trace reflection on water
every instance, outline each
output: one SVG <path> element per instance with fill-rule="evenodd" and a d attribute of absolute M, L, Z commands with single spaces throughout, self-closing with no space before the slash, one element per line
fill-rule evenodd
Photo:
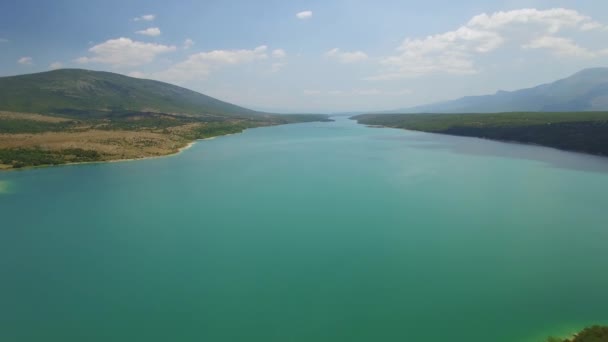
<path fill-rule="evenodd" d="M 408 146 L 425 149 L 444 149 L 457 154 L 484 156 L 490 156 L 513 159 L 522 159 L 542 162 L 553 168 L 557 168 L 600 173 L 608 173 L 608 158 L 573 152 L 569 152 L 547 147 L 511 142 L 502 142 L 478 138 L 453 136 L 449 135 L 415 132 L 408 132 L 412 134 L 402 135 L 378 136 L 373 139 L 404 141 Z"/>
<path fill-rule="evenodd" d="M 588 167 L 597 158 L 535 147 L 399 130 L 368 128 L 343 118 L 333 123 L 286 125 L 247 130 L 242 134 L 201 142 L 177 156 L 127 163 L 93 164 L 2 173 L 3 188 L 16 195 L 0 196 L 0 341 L 130 342 L 201 341 L 228 342 L 329 342 L 408 341 L 527 342 L 526 337 L 557 335 L 606 321 L 608 273 L 602 272 L 608 259 L 605 205 L 608 200 L 608 174 L 557 170 L 546 165 L 560 165 L 549 157 L 558 155 L 571 165 Z"/>

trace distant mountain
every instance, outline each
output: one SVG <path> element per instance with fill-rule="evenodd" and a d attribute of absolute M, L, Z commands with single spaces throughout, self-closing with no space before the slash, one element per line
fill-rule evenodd
<path fill-rule="evenodd" d="M 63 69 L 54 71 L 7 77 L 0 77 L 0 110 L 49 114 L 66 114 L 74 116 L 88 115 L 92 112 L 100 113 L 116 111 L 132 111 L 189 114 L 194 115 L 213 115 L 246 116 L 258 114 L 257 112 L 244 108 L 177 86 L 157 81 L 134 78 L 114 73 L 75 69 Z"/>
<path fill-rule="evenodd" d="M 608 111 L 608 68 L 593 68 L 581 71 L 565 79 L 531 88 L 514 91 L 499 91 L 494 95 L 474 96 L 469 96 L 454 100 L 390 111 L 390 113 L 480 113 L 534 111 L 543 112 L 592 111 Z"/>

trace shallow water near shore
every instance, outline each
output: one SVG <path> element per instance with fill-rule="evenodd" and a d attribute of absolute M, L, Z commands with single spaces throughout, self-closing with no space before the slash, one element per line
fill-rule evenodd
<path fill-rule="evenodd" d="M 177 156 L 135 162 L 77 165 L 0 173 L 0 341 L 249 341 L 278 342 L 394 341 L 543 342 L 544 336 L 567 334 L 592 323 L 608 323 L 608 251 L 607 247 L 608 159 L 538 147 L 391 129 L 365 127 L 342 117 L 331 123 L 312 123 L 251 129 L 239 134 L 200 142 Z"/>
<path fill-rule="evenodd" d="M 7 181 L 1 181 L 0 179 L 0 194 L 6 194 L 10 192 L 11 190 L 11 184 Z"/>

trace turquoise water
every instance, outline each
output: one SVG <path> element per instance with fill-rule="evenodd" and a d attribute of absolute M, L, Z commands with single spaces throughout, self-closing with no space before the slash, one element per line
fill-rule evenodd
<path fill-rule="evenodd" d="M 343 118 L 334 123 L 314 123 L 255 129 L 240 134 L 201 142 L 178 156 L 132 162 L 70 166 L 0 173 L 0 341 L 248 341 L 278 342 L 437 341 L 541 341 L 549 334 L 569 333 L 587 324 L 608 322 L 608 160 L 537 147 L 362 126 Z"/>

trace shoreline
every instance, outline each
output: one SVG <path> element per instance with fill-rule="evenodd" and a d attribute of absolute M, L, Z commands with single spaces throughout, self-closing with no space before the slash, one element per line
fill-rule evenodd
<path fill-rule="evenodd" d="M 191 141 L 174 152 L 162 155 L 136 158 L 113 159 L 107 160 L 81 162 L 74 162 L 59 164 L 49 164 L 34 166 L 28 166 L 20 168 L 8 168 L 4 169 L 0 168 L 0 174 L 7 172 L 13 172 L 24 171 L 43 168 L 67 166 L 91 164 L 112 163 L 140 161 L 149 159 L 164 158 L 178 155 L 186 150 L 190 149 L 193 146 L 200 141 L 211 140 L 222 137 L 241 134 L 250 129 L 263 128 L 284 125 L 286 124 L 280 124 L 276 125 L 267 125 L 245 128 L 242 131 L 234 133 L 221 134 Z M 293 125 L 306 123 L 308 122 L 297 122 L 295 123 L 289 123 Z"/>
<path fill-rule="evenodd" d="M 163 158 L 178 155 L 194 146 L 199 140 L 205 140 L 213 138 L 208 138 L 204 139 L 199 139 L 192 141 L 181 147 L 175 152 L 164 155 L 135 158 L 115 159 L 105 161 L 83 162 L 78 162 L 62 164 L 56 166 L 67 165 L 91 164 L 94 163 L 114 163 L 125 162 L 138 161 L 150 159 Z"/>
<path fill-rule="evenodd" d="M 588 152 L 583 150 L 569 149 L 543 144 L 531 142 L 526 142 L 515 140 L 495 139 L 482 136 L 467 135 L 455 134 L 447 132 L 437 131 L 428 131 L 416 129 L 379 125 L 371 125 L 360 123 L 357 120 L 357 123 L 370 128 L 384 128 L 401 130 L 431 134 L 435 134 L 447 136 L 478 139 L 495 142 L 510 144 L 547 148 L 563 152 L 579 154 L 589 157 L 594 157 L 606 160 L 608 161 L 608 155 L 604 154 Z"/>
<path fill-rule="evenodd" d="M 189 149 L 195 145 L 198 141 L 212 140 L 218 137 L 223 136 L 233 135 L 238 133 L 231 133 L 229 134 L 221 135 L 200 139 L 196 139 L 177 149 L 177 151 L 168 154 L 155 156 L 150 156 L 137 158 L 133 158 L 115 159 L 94 161 L 80 162 L 73 162 L 61 164 L 51 165 L 44 165 L 32 166 L 20 168 L 14 168 L 0 169 L 0 174 L 4 172 L 15 172 L 54 167 L 69 166 L 79 165 L 94 164 L 117 163 L 126 162 L 141 161 L 151 159 L 164 158 L 169 157 L 176 156 Z"/>

